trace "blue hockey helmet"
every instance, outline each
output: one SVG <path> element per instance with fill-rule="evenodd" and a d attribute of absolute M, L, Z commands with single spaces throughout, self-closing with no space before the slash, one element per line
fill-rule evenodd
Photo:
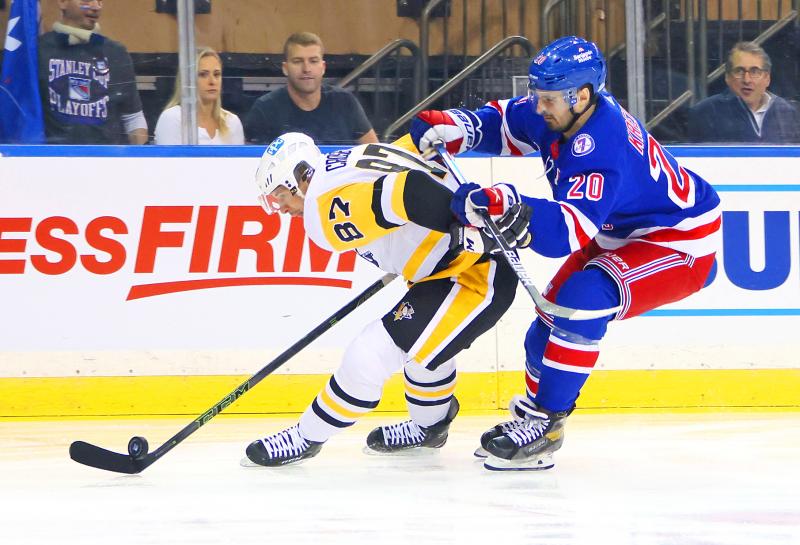
<path fill-rule="evenodd" d="M 552 42 L 541 50 L 530 63 L 529 72 L 529 91 L 541 90 L 546 91 L 564 91 L 564 98 L 571 107 L 577 103 L 577 90 L 586 85 L 591 85 L 592 93 L 596 94 L 604 89 L 606 76 L 606 62 L 601 52 L 595 43 L 576 36 L 566 36 Z"/>

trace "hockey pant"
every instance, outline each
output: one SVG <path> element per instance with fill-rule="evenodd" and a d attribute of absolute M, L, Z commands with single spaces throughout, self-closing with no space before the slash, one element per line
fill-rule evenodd
<path fill-rule="evenodd" d="M 395 371 L 403 369 L 406 402 L 412 419 L 420 426 L 429 426 L 443 419 L 447 413 L 456 383 L 455 355 L 493 326 L 511 305 L 516 291 L 517 278 L 505 262 L 492 259 L 474 265 L 454 279 L 446 278 L 415 283 L 393 308 L 380 319 L 369 324 L 346 348 L 342 363 L 300 419 L 300 432 L 311 441 L 323 441 L 355 423 L 357 419 L 377 406 L 385 383 Z"/>
<path fill-rule="evenodd" d="M 584 309 L 612 308 L 621 304 L 621 309 L 616 315 L 591 320 L 579 321 L 550 316 L 537 310 L 537 317 L 528 330 L 525 341 L 526 359 L 526 388 L 528 397 L 544 408 L 553 411 L 567 410 L 573 406 L 582 388 L 598 359 L 600 340 L 604 337 L 609 321 L 627 319 L 672 302 L 678 301 L 700 290 L 708 277 L 714 261 L 714 254 L 697 258 L 649 243 L 634 242 L 612 251 L 604 250 L 593 240 L 588 246 L 571 254 L 556 274 L 544 294 L 547 299 L 563 306 Z"/>

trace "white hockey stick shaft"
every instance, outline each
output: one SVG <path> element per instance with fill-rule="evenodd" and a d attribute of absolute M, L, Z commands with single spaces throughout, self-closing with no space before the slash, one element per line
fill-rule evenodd
<path fill-rule="evenodd" d="M 520 260 L 518 253 L 508 245 L 500 230 L 491 218 L 487 211 L 479 211 L 492 238 L 502 250 L 502 254 L 517 276 L 537 307 L 544 313 L 573 320 L 590 320 L 614 314 L 620 310 L 621 306 L 612 308 L 592 310 L 576 309 L 559 305 L 551 302 L 544 298 L 536 287 Z M 434 148 L 448 169 L 460 185 L 464 184 L 466 180 L 450 153 L 446 149 L 444 143 L 440 141 L 433 144 Z"/>

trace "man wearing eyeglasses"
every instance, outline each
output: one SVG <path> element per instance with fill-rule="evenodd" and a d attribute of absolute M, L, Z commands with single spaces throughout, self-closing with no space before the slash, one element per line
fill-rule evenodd
<path fill-rule="evenodd" d="M 776 144 L 800 143 L 800 112 L 786 100 L 766 90 L 770 84 L 771 61 L 766 52 L 754 42 L 739 42 L 730 50 L 726 63 L 726 82 L 728 90 L 699 102 L 689 113 L 689 139 L 694 142 Z"/>

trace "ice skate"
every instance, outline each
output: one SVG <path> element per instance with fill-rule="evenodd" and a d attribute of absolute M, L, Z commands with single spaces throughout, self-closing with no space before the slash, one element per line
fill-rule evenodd
<path fill-rule="evenodd" d="M 453 397 L 447 414 L 444 419 L 428 427 L 419 426 L 412 419 L 401 423 L 377 428 L 370 432 L 364 452 L 368 454 L 379 454 L 418 453 L 429 452 L 433 449 L 441 448 L 446 442 L 450 424 L 456 416 L 459 410 L 459 402 Z"/>
<path fill-rule="evenodd" d="M 525 419 L 512 429 L 493 438 L 485 445 L 488 456 L 483 464 L 486 469 L 499 471 L 516 470 L 545 470 L 553 467 L 552 454 L 560 448 L 563 442 L 565 420 L 572 410 L 562 411 L 555 413 L 539 408 L 534 405 L 534 409 L 527 409 Z"/>
<path fill-rule="evenodd" d="M 246 448 L 246 458 L 242 460 L 242 466 L 256 466 L 277 467 L 300 463 L 317 455 L 320 451 L 324 443 L 311 441 L 302 436 L 297 425 L 253 442 Z"/>
<path fill-rule="evenodd" d="M 526 396 L 516 395 L 511 400 L 509 406 L 509 410 L 512 415 L 513 419 L 496 425 L 489 430 L 483 433 L 480 439 L 481 446 L 474 451 L 474 456 L 483 459 L 487 458 L 489 454 L 486 447 L 490 441 L 514 430 L 522 425 L 528 410 L 535 410 L 535 406 Z"/>

